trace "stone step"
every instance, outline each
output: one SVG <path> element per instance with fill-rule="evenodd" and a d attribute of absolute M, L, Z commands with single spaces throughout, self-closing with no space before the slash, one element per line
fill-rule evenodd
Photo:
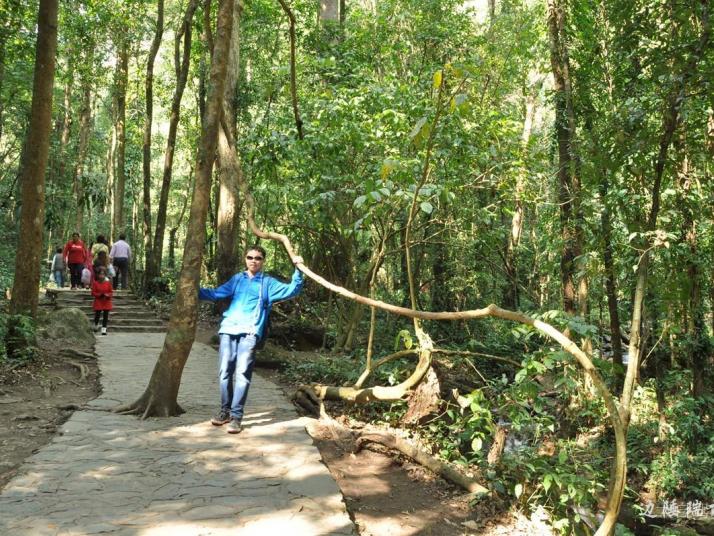
<path fill-rule="evenodd" d="M 79 303 L 92 300 L 95 298 L 89 293 L 85 293 L 87 294 L 76 296 L 58 296 L 54 299 L 56 303 Z M 119 296 L 113 295 L 112 298 L 114 301 L 123 302 L 127 302 L 144 303 L 138 299 L 134 296 Z"/>
<path fill-rule="evenodd" d="M 167 327 L 150 327 L 131 325 L 112 326 L 110 322 L 107 330 L 111 333 L 161 333 L 167 331 Z"/>
<path fill-rule="evenodd" d="M 157 316 L 147 305 L 140 300 L 130 291 L 115 291 L 112 298 L 113 307 L 109 321 L 108 331 L 119 333 L 159 333 L 167 331 L 168 324 Z M 67 308 L 71 307 L 78 308 L 84 312 L 92 324 L 94 319 L 94 312 L 92 306 L 94 299 L 89 290 L 73 290 L 66 289 L 47 289 L 47 294 L 54 297 L 55 303 L 58 308 Z"/>
<path fill-rule="evenodd" d="M 55 305 L 60 308 L 64 308 L 77 307 L 77 308 L 90 307 L 93 305 L 94 300 L 85 300 L 87 301 L 65 302 L 56 302 Z M 113 300 L 112 301 L 113 306 L 118 307 L 123 307 L 128 309 L 147 310 L 152 310 L 144 304 L 140 303 L 131 303 Z"/>
<path fill-rule="evenodd" d="M 164 328 L 167 324 L 157 319 L 148 319 L 126 318 L 118 318 L 111 314 L 109 315 L 109 325 L 128 326 L 138 326 L 151 327 Z M 94 315 L 88 315 L 91 324 L 94 319 Z"/>
<path fill-rule="evenodd" d="M 131 315 L 135 314 L 139 316 L 151 316 L 155 317 L 157 315 L 152 310 L 145 307 L 133 306 L 134 305 L 126 306 L 113 304 L 113 311 L 116 313 L 122 313 L 126 315 Z M 89 303 L 82 305 L 71 305 L 67 306 L 87 312 L 94 310 L 91 303 Z M 61 305 L 60 304 L 59 308 L 67 308 Z"/>
<path fill-rule="evenodd" d="M 81 296 L 91 295 L 91 290 L 89 289 L 70 290 L 67 288 L 63 289 L 46 289 L 46 292 L 55 296 L 59 299 L 62 298 L 67 298 Z M 133 297 L 137 296 L 131 291 L 119 290 L 114 289 L 113 293 L 114 295 L 124 297 L 124 296 Z"/>
<path fill-rule="evenodd" d="M 113 317 L 127 318 L 146 319 L 153 319 L 163 321 L 163 319 L 158 318 L 155 314 L 149 311 L 128 311 L 116 308 L 114 308 L 111 313 Z M 91 307 L 84 307 L 79 308 L 89 316 L 93 316 L 94 312 Z"/>

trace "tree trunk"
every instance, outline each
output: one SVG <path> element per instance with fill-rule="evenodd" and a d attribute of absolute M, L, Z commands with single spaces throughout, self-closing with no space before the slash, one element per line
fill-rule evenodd
<path fill-rule="evenodd" d="M 524 207 L 522 198 L 525 190 L 525 183 L 527 175 L 527 168 L 524 164 L 516 179 L 515 202 L 514 211 L 511 222 L 511 230 L 508 237 L 505 255 L 505 268 L 508 279 L 508 285 L 504 297 L 504 302 L 507 307 L 517 309 L 519 305 L 518 251 L 523 228 Z M 526 103 L 524 121 L 521 140 L 521 159 L 525 162 L 528 154 L 528 148 L 536 110 L 537 97 L 543 82 L 543 78 L 538 78 L 526 97 Z"/>
<path fill-rule="evenodd" d="M 172 170 L 176 140 L 181 108 L 181 102 L 187 80 L 190 61 L 193 19 L 194 14 L 198 4 L 198 0 L 192 0 L 187 7 L 183 20 L 182 26 L 175 38 L 175 61 L 176 85 L 173 96 L 170 115 L 169 129 L 164 159 L 162 185 L 156 219 L 155 233 L 152 250 L 147 263 L 145 276 L 147 285 L 151 286 L 151 281 L 160 275 L 163 252 L 163 247 L 167 208 L 172 176 Z M 182 57 L 179 61 L 182 37 L 184 41 Z"/>
<path fill-rule="evenodd" d="M 182 223 L 188 203 L 188 201 L 192 188 L 193 178 L 192 180 L 193 173 L 191 173 L 188 182 L 187 190 L 185 194 L 181 211 L 175 225 L 170 229 L 169 246 L 169 256 L 168 265 L 172 271 L 175 267 L 175 257 L 176 235 Z"/>
<path fill-rule="evenodd" d="M 169 416 L 181 413 L 177 398 L 183 369 L 195 338 L 200 271 L 205 242 L 207 213 L 211 186 L 212 170 L 216 152 L 218 131 L 220 124 L 233 17 L 234 0 L 219 0 L 218 19 L 206 106 L 196 167 L 196 177 L 183 256 L 183 263 L 177 286 L 176 296 L 164 345 L 144 394 L 131 405 L 116 410 L 138 413 L 144 416 Z"/>
<path fill-rule="evenodd" d="M 694 179 L 691 174 L 685 145 L 685 152 L 680 172 L 680 181 L 681 199 L 679 205 L 682 211 L 683 219 L 683 233 L 688 252 L 686 263 L 689 314 L 687 322 L 687 336 L 690 342 L 688 346 L 688 362 L 693 376 L 692 397 L 699 398 L 705 394 L 706 379 L 709 375 L 709 368 L 707 362 L 711 349 L 708 335 L 706 329 L 704 309 L 702 297 L 701 256 L 698 249 L 697 222 L 690 197 Z"/>
<path fill-rule="evenodd" d="M 615 372 L 620 388 L 624 380 L 624 376 L 622 348 L 622 340 L 620 330 L 620 324 L 616 284 L 616 276 L 613 258 L 611 230 L 611 217 L 608 198 L 609 180 L 606 171 L 601 180 L 600 191 L 603 204 L 603 210 L 601 216 L 601 222 L 603 245 L 603 260 L 605 272 L 605 282 L 609 316 L 613 362 L 617 367 Z"/>
<path fill-rule="evenodd" d="M 66 170 L 66 161 L 68 157 L 68 150 L 71 133 L 71 98 L 72 88 L 73 72 L 70 70 L 64 89 L 63 102 L 63 116 L 62 129 L 60 137 L 60 154 L 57 173 L 59 181 L 64 181 Z"/>
<path fill-rule="evenodd" d="M 83 80 L 82 95 L 82 107 L 80 113 L 80 123 L 78 153 L 77 158 L 74 175 L 73 190 L 77 205 L 77 209 L 75 221 L 75 231 L 81 234 L 83 225 L 85 200 L 83 182 L 84 169 L 89 145 L 89 138 L 91 127 L 91 81 L 88 76 Z"/>
<path fill-rule="evenodd" d="M 45 208 L 45 176 L 49 154 L 49 146 L 52 123 L 52 103 L 57 41 L 58 0 L 40 0 L 38 11 L 38 30 L 35 54 L 35 62 L 30 122 L 20 167 L 20 178 L 22 186 L 22 204 L 12 293 L 11 312 L 35 315 L 37 310 Z"/>
<path fill-rule="evenodd" d="M 112 241 L 116 240 L 117 236 L 124 232 L 124 201 L 126 180 L 125 161 L 126 133 L 126 100 L 128 77 L 128 44 L 123 37 L 119 49 L 119 54 L 115 76 L 116 97 L 117 103 L 115 128 L 116 132 L 116 172 L 113 196 L 114 202 L 112 206 L 113 212 L 112 216 L 111 237 Z"/>
<path fill-rule="evenodd" d="M 226 281 L 239 270 L 239 266 L 237 232 L 239 227 L 238 210 L 238 197 L 237 176 L 242 173 L 240 162 L 236 159 L 231 157 L 232 152 L 229 145 L 229 140 L 235 140 L 236 134 L 235 126 L 236 112 L 234 104 L 240 61 L 240 26 L 241 8 L 240 3 L 236 2 L 234 8 L 233 19 L 233 28 L 223 104 L 223 113 L 224 121 L 218 135 L 219 196 L 217 220 L 217 248 L 216 261 L 217 277 L 219 282 Z M 228 134 L 222 129 L 225 127 L 231 130 Z"/>
<path fill-rule="evenodd" d="M 2 89 L 4 81 L 5 61 L 5 44 L 6 42 L 5 35 L 1 35 L 2 39 L 0 39 L 0 95 L 2 95 Z M 4 99 L 0 99 L 0 140 L 2 140 L 3 130 L 4 103 Z"/>
<path fill-rule="evenodd" d="M 105 208 L 105 214 L 107 211 L 107 206 L 111 218 L 114 212 L 114 206 L 115 200 L 113 195 L 115 180 L 115 172 L 116 134 L 116 111 L 117 105 L 115 91 L 112 99 L 111 110 L 112 124 L 110 137 L 107 149 L 106 158 L 107 190 L 107 205 Z M 111 229 L 110 231 L 110 238 L 111 236 Z"/>
<path fill-rule="evenodd" d="M 164 0 L 158 0 L 157 9 L 157 19 L 154 37 L 148 54 L 146 71 L 145 88 L 146 111 L 143 135 L 143 209 L 142 213 L 143 219 L 142 223 L 145 264 L 145 269 L 148 273 L 152 247 L 151 240 L 151 145 L 153 114 L 153 75 L 155 59 L 159 50 L 163 33 L 164 19 Z M 144 291 L 149 289 L 150 281 L 145 272 L 144 283 Z"/>
<path fill-rule="evenodd" d="M 574 120 L 569 60 L 566 45 L 564 41 L 564 17 L 559 0 L 548 0 L 548 23 L 551 63 L 554 79 L 555 115 L 555 128 L 558 145 L 558 172 L 559 184 L 558 201 L 560 205 L 560 218 L 562 231 L 563 247 L 561 258 L 561 276 L 563 307 L 568 314 L 575 315 L 577 311 L 576 306 L 575 259 L 579 256 L 579 246 L 577 238 L 577 222 L 579 195 L 579 181 L 574 171 Z"/>
<path fill-rule="evenodd" d="M 319 8 L 318 19 L 321 24 L 327 22 L 340 22 L 340 11 L 339 13 L 340 0 L 319 0 Z"/>
<path fill-rule="evenodd" d="M 705 179 L 708 184 L 714 177 L 714 113 L 714 109 L 709 108 L 709 116 L 707 119 L 706 147 L 709 154 L 709 159 L 705 167 Z M 709 284 L 709 305 L 710 309 L 709 313 L 711 321 L 710 329 L 714 334 L 714 284 Z"/>

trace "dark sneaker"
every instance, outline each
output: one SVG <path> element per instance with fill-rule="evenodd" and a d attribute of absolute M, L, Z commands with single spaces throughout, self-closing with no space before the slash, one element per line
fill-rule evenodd
<path fill-rule="evenodd" d="M 227 432 L 231 434 L 236 434 L 241 432 L 242 430 L 242 425 L 240 420 L 235 418 L 232 418 L 229 423 L 227 428 Z"/>
<path fill-rule="evenodd" d="M 221 410 L 218 414 L 211 419 L 211 423 L 215 426 L 220 426 L 230 422 L 231 420 L 229 411 L 225 410 Z"/>

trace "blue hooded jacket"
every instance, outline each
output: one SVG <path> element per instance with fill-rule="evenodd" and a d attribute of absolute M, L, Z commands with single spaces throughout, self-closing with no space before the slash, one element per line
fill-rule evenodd
<path fill-rule="evenodd" d="M 234 335 L 247 334 L 255 334 L 258 338 L 262 338 L 270 309 L 274 303 L 292 298 L 298 295 L 302 289 L 303 281 L 303 273 L 296 269 L 289 284 L 284 283 L 270 276 L 260 272 L 251 278 L 246 271 L 236 274 L 225 283 L 216 289 L 199 288 L 199 300 L 214 301 L 225 298 L 232 298 L 230 306 L 223 314 L 223 318 L 218 333 Z M 267 304 L 262 303 L 267 297 Z"/>

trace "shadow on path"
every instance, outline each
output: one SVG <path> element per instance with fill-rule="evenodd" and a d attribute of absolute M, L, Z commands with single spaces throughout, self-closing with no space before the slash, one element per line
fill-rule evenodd
<path fill-rule="evenodd" d="M 188 412 L 177 418 L 141 420 L 104 411 L 77 411 L 48 446 L 28 459 L 15 479 L 0 493 L 0 535 L 93 534 L 149 535 L 300 534 L 354 534 L 354 527 L 347 514 L 341 495 L 304 428 L 305 421 L 296 415 L 278 387 L 256 375 L 251 390 L 242 434 L 230 435 L 207 421 L 216 408 L 218 393 L 215 377 L 216 352 L 201 343 L 195 344 L 184 373 L 179 401 Z M 103 376 L 104 394 L 91 404 L 100 409 L 130 400 L 143 392 L 163 339 L 163 334 L 134 334 L 108 337 L 98 341 L 97 351 Z"/>

